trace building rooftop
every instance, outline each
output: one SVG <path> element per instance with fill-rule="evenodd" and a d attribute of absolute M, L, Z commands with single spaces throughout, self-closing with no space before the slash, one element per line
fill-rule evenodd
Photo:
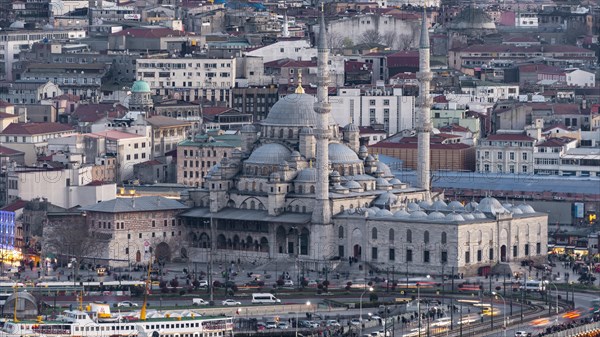
<path fill-rule="evenodd" d="M 102 137 L 113 140 L 126 139 L 136 138 L 140 138 L 145 137 L 142 135 L 134 134 L 120 131 L 112 130 L 106 130 L 108 131 L 103 131 L 86 134 L 86 136 L 96 137 L 94 138 Z"/>
<path fill-rule="evenodd" d="M 73 127 L 69 125 L 65 124 L 46 122 L 40 123 L 12 123 L 5 128 L 0 134 L 5 135 L 36 135 L 45 134 L 74 131 Z"/>
<path fill-rule="evenodd" d="M 191 126 L 191 122 L 179 120 L 175 118 L 158 115 L 154 115 L 146 119 L 147 122 L 151 125 L 155 127 L 165 127 L 186 126 Z"/>
<path fill-rule="evenodd" d="M 178 201 L 160 196 L 146 196 L 144 197 L 122 198 L 118 198 L 95 204 L 81 207 L 81 210 L 91 212 L 115 213 L 128 212 L 159 211 L 162 210 L 170 210 L 187 209 L 189 206 L 184 205 Z"/>

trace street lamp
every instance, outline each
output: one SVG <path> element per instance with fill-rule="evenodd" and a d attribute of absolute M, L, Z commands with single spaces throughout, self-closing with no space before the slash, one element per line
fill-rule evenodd
<path fill-rule="evenodd" d="M 558 295 L 559 297 L 558 291 L 556 285 L 552 282 L 548 280 L 546 280 L 545 283 L 553 286 L 556 292 L 556 323 L 558 322 L 559 310 L 559 303 L 558 305 L 559 300 Z M 550 301 L 548 301 L 549 305 L 549 310 L 550 308 Z"/>
<path fill-rule="evenodd" d="M 503 302 L 503 336 L 506 337 L 506 303 L 504 297 L 500 294 L 496 292 L 492 292 L 492 295 L 496 296 L 500 296 Z M 493 310 L 492 310 L 491 314 L 492 316 L 494 315 Z"/>
<path fill-rule="evenodd" d="M 421 328 L 422 330 L 421 321 L 420 301 L 420 282 L 418 282 L 416 283 L 417 287 L 417 304 L 418 324 L 418 336 L 421 337 Z M 429 274 L 425 277 L 428 279 L 432 278 L 431 277 Z"/>
<path fill-rule="evenodd" d="M 361 336 L 362 334 L 362 327 L 363 323 L 362 318 L 362 303 L 364 294 L 368 292 L 372 292 L 374 289 L 373 287 L 368 287 L 370 288 L 365 289 L 360 296 L 359 304 L 360 308 L 359 313 L 360 329 L 359 329 Z"/>
<path fill-rule="evenodd" d="M 298 337 L 299 318 L 299 314 L 300 310 L 297 310 L 296 314 L 296 318 L 295 325 L 296 323 L 295 332 L 295 337 Z M 311 303 L 312 302 L 308 301 L 304 304 L 308 307 L 310 307 Z"/>

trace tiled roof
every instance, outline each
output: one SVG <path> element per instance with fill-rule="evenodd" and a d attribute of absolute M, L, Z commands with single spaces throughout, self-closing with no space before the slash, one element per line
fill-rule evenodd
<path fill-rule="evenodd" d="M 537 147 L 562 147 L 567 144 L 576 140 L 571 138 L 565 137 L 557 137 L 555 138 L 550 138 L 539 144 L 537 144 Z"/>
<path fill-rule="evenodd" d="M 495 140 L 504 141 L 534 141 L 535 139 L 524 134 L 492 134 L 494 135 L 489 135 L 486 139 L 486 140 L 490 141 L 497 141 Z"/>
<path fill-rule="evenodd" d="M 175 118 L 158 115 L 154 115 L 146 119 L 147 122 L 151 125 L 157 127 L 183 126 L 191 126 L 191 122 L 183 121 L 179 120 Z"/>
<path fill-rule="evenodd" d="M 136 164 L 138 166 L 149 166 L 160 165 L 164 165 L 163 163 L 157 160 L 150 160 L 148 161 Z"/>
<path fill-rule="evenodd" d="M 108 131 L 103 131 L 86 134 L 86 135 L 99 137 L 103 137 L 109 139 L 116 140 L 121 139 L 138 138 L 145 137 L 141 135 L 124 132 L 113 130 L 106 130 Z"/>
<path fill-rule="evenodd" d="M 402 143 L 382 141 L 368 147 L 379 148 L 398 148 L 417 149 L 419 144 L 415 143 Z M 462 143 L 453 143 L 449 144 L 437 143 L 433 143 L 429 145 L 431 149 L 452 150 L 459 150 L 471 148 L 473 146 Z"/>
<path fill-rule="evenodd" d="M 10 155 L 19 154 L 23 154 L 23 152 L 19 151 L 0 145 L 0 155 Z"/>
<path fill-rule="evenodd" d="M 541 131 L 545 132 L 554 129 L 563 129 L 561 130 L 569 131 L 569 129 L 566 125 L 562 124 L 557 124 L 553 125 L 546 127 Z"/>
<path fill-rule="evenodd" d="M 362 134 L 384 134 L 388 133 L 384 130 L 378 129 L 374 129 L 373 127 L 369 126 L 359 126 L 359 133 Z"/>
<path fill-rule="evenodd" d="M 217 116 L 228 111 L 232 109 L 233 108 L 223 107 L 204 107 L 202 111 L 203 116 Z"/>
<path fill-rule="evenodd" d="M 521 46 L 505 44 L 474 44 L 466 47 L 455 49 L 455 51 L 466 52 L 527 52 L 532 53 L 536 52 L 541 53 L 569 52 L 580 53 L 593 53 L 593 51 L 588 49 L 567 45 L 543 45 Z"/>
<path fill-rule="evenodd" d="M 270 62 L 266 62 L 264 65 L 265 68 L 282 68 L 286 67 L 288 68 L 292 67 L 295 68 L 304 68 L 317 67 L 317 62 L 315 61 L 301 61 L 289 59 L 278 59 L 280 60 L 275 60 Z"/>
<path fill-rule="evenodd" d="M 23 200 L 17 200 L 7 205 L 2 208 L 3 211 L 14 212 L 20 209 L 22 209 L 27 205 L 27 201 Z"/>
<path fill-rule="evenodd" d="M 181 31 L 175 30 L 168 28 L 130 28 L 111 34 L 114 36 L 126 36 L 134 38 L 153 38 L 176 37 L 187 36 L 187 34 Z"/>
<path fill-rule="evenodd" d="M 553 66 L 551 66 L 543 64 L 525 64 L 527 65 L 522 65 L 518 66 L 519 72 L 532 73 L 540 73 L 538 72 L 547 73 L 559 73 L 563 72 L 561 68 Z"/>
<path fill-rule="evenodd" d="M 42 123 L 12 123 L 3 130 L 0 134 L 7 135 L 31 135 L 46 134 L 64 132 L 74 131 L 72 126 L 65 124 L 44 122 Z"/>
<path fill-rule="evenodd" d="M 5 101 L 1 100 L 0 101 L 0 107 L 7 107 L 14 106 L 14 105 Z"/>
<path fill-rule="evenodd" d="M 0 119 L 9 118 L 16 118 L 20 117 L 18 115 L 10 114 L 2 112 L 0 112 Z"/>
<path fill-rule="evenodd" d="M 471 131 L 469 129 L 464 127 L 457 124 L 453 124 L 449 125 L 446 125 L 439 128 L 440 131 L 447 132 L 467 132 Z"/>
<path fill-rule="evenodd" d="M 73 116 L 77 118 L 78 121 L 83 122 L 93 123 L 107 116 L 107 114 L 109 118 L 116 118 L 121 117 L 128 111 L 125 107 L 119 104 L 115 105 L 111 103 L 100 103 L 96 104 L 89 104 L 79 105 L 73 113 Z"/>
<path fill-rule="evenodd" d="M 91 212 L 113 213 L 130 212 L 157 211 L 164 210 L 170 210 L 187 209 L 188 207 L 175 200 L 159 196 L 147 196 L 145 197 L 123 198 L 119 198 L 82 207 L 81 210 Z"/>

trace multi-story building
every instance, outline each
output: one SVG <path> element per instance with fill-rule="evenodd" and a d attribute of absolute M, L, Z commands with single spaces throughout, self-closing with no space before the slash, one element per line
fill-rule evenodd
<path fill-rule="evenodd" d="M 244 87 L 237 87 L 232 89 L 232 107 L 244 114 L 251 114 L 254 121 L 259 121 L 266 118 L 268 112 L 273 105 L 279 98 L 277 86 L 273 85 L 268 86 Z"/>
<path fill-rule="evenodd" d="M 88 205 L 81 208 L 87 214 L 86 219 L 87 225 L 92 235 L 103 241 L 103 249 L 97 252 L 97 257 L 108 260 L 111 266 L 126 266 L 130 264 L 146 264 L 150 254 L 160 261 L 168 261 L 172 259 L 170 247 L 176 247 L 180 250 L 185 250 L 184 241 L 188 233 L 182 225 L 181 219 L 177 219 L 177 215 L 188 207 L 175 200 L 159 196 L 148 196 L 145 197 L 118 198 Z"/>
<path fill-rule="evenodd" d="M 99 138 L 99 144 L 104 144 L 104 146 L 100 145 L 102 153 L 114 157 L 116 160 L 117 171 L 116 169 L 116 181 L 120 182 L 133 179 L 133 168 L 135 164 L 141 163 L 151 159 L 152 149 L 152 144 L 150 136 L 145 134 L 136 134 L 114 130 L 105 130 L 107 131 L 94 132 L 87 135 L 88 137 Z"/>
<path fill-rule="evenodd" d="M 361 89 L 357 88 L 339 88 L 337 96 L 331 96 L 330 100 L 332 107 L 332 115 L 336 122 L 341 125 L 354 124 L 358 126 L 369 126 L 377 124 L 381 124 L 386 132 L 391 135 L 403 130 L 412 129 L 414 126 L 415 111 L 414 113 L 415 97 L 411 96 L 403 96 L 402 89 L 398 88 L 377 87 L 373 88 L 370 87 Z"/>
<path fill-rule="evenodd" d="M 54 97 L 62 95 L 62 91 L 59 86 L 50 81 L 40 82 L 24 82 L 6 82 L 0 83 L 0 99 L 4 100 L 10 103 L 19 104 L 36 104 L 45 99 L 50 99 Z"/>
<path fill-rule="evenodd" d="M 241 149 L 241 135 L 222 134 L 213 136 L 205 135 L 196 135 L 193 140 L 187 140 L 180 143 L 177 147 L 177 183 L 197 187 L 203 186 L 205 177 L 211 168 L 220 163 L 222 159 L 231 157 L 233 151 Z"/>
<path fill-rule="evenodd" d="M 488 135 L 485 139 L 482 139 L 477 149 L 477 153 L 476 160 L 477 160 L 476 171 L 486 173 L 533 174 L 533 161 L 534 150 L 538 140 L 524 133 L 511 133 L 501 134 Z"/>
<path fill-rule="evenodd" d="M 20 254 L 15 250 L 16 246 L 16 219 L 15 212 L 9 211 L 0 210 L 0 233 L 3 233 L 0 237 L 0 257 L 1 263 L 9 262 L 14 262 L 18 261 L 18 256 L 17 258 L 13 258 Z"/>
<path fill-rule="evenodd" d="M 25 153 L 25 164 L 30 165 L 36 162 L 38 156 L 46 154 L 48 149 L 48 139 L 57 138 L 73 134 L 74 130 L 71 126 L 57 123 L 12 123 L 0 133 L 0 140 L 3 144 L 3 146 Z"/>
<path fill-rule="evenodd" d="M 18 167 L 8 171 L 8 203 L 12 202 L 18 199 L 29 201 L 35 198 L 44 197 L 50 202 L 58 206 L 68 208 L 74 207 L 83 204 L 92 204 L 104 200 L 109 200 L 115 197 L 116 193 L 116 185 L 113 183 L 96 183 L 92 181 L 92 166 L 88 165 L 84 166 L 74 165 L 72 167 L 66 168 L 28 167 Z"/>
<path fill-rule="evenodd" d="M 207 107 L 203 109 L 203 130 L 207 132 L 222 130 L 239 130 L 245 125 L 252 124 L 253 122 L 252 114 L 242 113 L 236 109 L 224 107 Z"/>
<path fill-rule="evenodd" d="M 0 80 L 9 80 L 13 79 L 13 65 L 17 60 L 21 51 L 30 48 L 32 44 L 40 41 L 71 40 L 81 39 L 86 37 L 86 30 L 73 29 L 71 30 L 36 30 L 24 31 L 20 30 L 14 31 L 4 30 L 0 31 L 0 54 L 4 55 L 4 58 L 0 60 Z"/>
<path fill-rule="evenodd" d="M 156 115 L 146 118 L 146 122 L 152 127 L 151 136 L 152 146 L 153 144 L 151 158 L 163 156 L 168 152 L 176 149 L 178 143 L 186 139 L 190 134 L 192 127 L 192 122 L 181 121 L 175 118 Z"/>
<path fill-rule="evenodd" d="M 103 79 L 107 74 L 111 65 L 104 63 L 76 64 L 74 63 L 31 63 L 24 66 L 23 72 L 17 75 L 18 78 L 17 83 L 22 82 L 26 83 L 30 82 L 49 81 L 58 85 L 64 94 L 71 94 L 77 96 L 81 99 L 99 99 L 101 95 L 100 89 Z"/>
<path fill-rule="evenodd" d="M 186 121 L 191 123 L 194 130 L 199 129 L 202 121 L 202 106 L 194 102 L 189 102 L 180 100 L 170 99 L 154 103 L 153 114 L 163 116 L 175 118 L 181 121 Z"/>
<path fill-rule="evenodd" d="M 183 100 L 188 101 L 201 100 L 229 102 L 231 95 L 230 91 L 235 86 L 236 70 L 236 59 L 199 59 L 191 58 L 173 59 L 153 58 L 151 59 L 138 59 L 136 65 L 137 76 L 147 82 L 154 93 L 158 95 L 167 95 L 178 93 Z"/>
<path fill-rule="evenodd" d="M 479 81 L 468 80 L 461 82 L 461 90 L 463 94 L 471 95 L 471 102 L 481 102 L 494 103 L 500 100 L 517 99 L 519 95 L 519 85 L 517 84 L 495 83 L 497 82 Z"/>
<path fill-rule="evenodd" d="M 572 138 L 564 137 L 554 137 L 537 144 L 534 155 L 534 174 L 543 175 L 573 176 L 584 177 L 600 177 L 600 151 L 596 148 L 577 148 L 577 140 Z"/>

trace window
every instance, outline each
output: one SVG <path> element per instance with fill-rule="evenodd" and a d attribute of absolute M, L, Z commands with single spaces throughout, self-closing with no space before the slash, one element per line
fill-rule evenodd
<path fill-rule="evenodd" d="M 466 252 L 465 253 L 465 263 L 470 263 L 470 252 L 468 251 Z"/>
<path fill-rule="evenodd" d="M 447 236 L 446 232 L 442 232 L 441 237 L 441 244 L 447 244 Z"/>
<path fill-rule="evenodd" d="M 481 262 L 482 260 L 482 251 L 480 248 L 477 252 L 477 262 Z"/>
<path fill-rule="evenodd" d="M 390 102 L 388 99 L 384 99 L 386 100 L 383 100 L 383 105 L 388 106 Z"/>
<path fill-rule="evenodd" d="M 514 152 L 510 152 L 509 155 L 509 159 L 511 160 L 515 160 L 515 154 Z"/>
<path fill-rule="evenodd" d="M 406 252 L 406 262 L 412 262 L 413 258 L 412 253 L 413 253 L 411 249 L 407 249 Z"/>
<path fill-rule="evenodd" d="M 423 253 L 423 262 L 426 263 L 430 263 L 430 251 L 426 250 Z"/>
<path fill-rule="evenodd" d="M 372 258 L 373 260 L 377 260 L 378 256 L 377 257 L 378 253 L 377 247 L 372 247 Z"/>
<path fill-rule="evenodd" d="M 343 239 L 344 237 L 344 227 L 340 226 L 338 232 L 338 238 Z"/>
<path fill-rule="evenodd" d="M 373 99 L 372 99 L 370 100 L 369 101 L 369 105 L 374 106 L 376 103 L 377 102 Z"/>
<path fill-rule="evenodd" d="M 541 254 L 541 243 L 536 243 L 536 254 L 539 254 L 537 255 Z"/>
<path fill-rule="evenodd" d="M 372 238 L 373 240 L 377 239 L 377 228 L 372 228 Z"/>
<path fill-rule="evenodd" d="M 493 260 L 494 258 L 494 252 L 493 248 L 490 248 L 489 251 L 489 260 Z"/>
<path fill-rule="evenodd" d="M 428 244 L 430 239 L 429 236 L 429 231 L 425 231 L 424 234 L 424 243 L 427 244 Z"/>
<path fill-rule="evenodd" d="M 344 247 L 343 245 L 339 245 L 338 248 L 338 256 L 340 257 L 344 257 Z"/>
<path fill-rule="evenodd" d="M 523 152 L 522 155 L 522 160 L 526 161 L 528 157 L 526 152 Z"/>
<path fill-rule="evenodd" d="M 441 254 L 441 262 L 442 264 L 446 264 L 448 261 L 448 255 L 447 251 L 442 251 Z"/>
<path fill-rule="evenodd" d="M 406 237 L 406 241 L 409 243 L 412 243 L 412 232 L 409 228 L 407 231 Z"/>
<path fill-rule="evenodd" d="M 395 238 L 394 239 L 395 233 L 393 229 L 390 229 L 389 232 L 389 242 L 392 243 L 393 243 Z"/>
<path fill-rule="evenodd" d="M 517 257 L 518 255 L 518 246 L 514 245 L 516 246 L 513 246 L 513 257 Z"/>
<path fill-rule="evenodd" d="M 502 160 L 503 156 L 503 153 L 502 152 L 498 152 L 497 154 L 497 158 L 498 160 Z"/>
<path fill-rule="evenodd" d="M 395 261 L 395 250 L 394 248 L 390 248 L 389 251 L 389 261 Z"/>
<path fill-rule="evenodd" d="M 529 256 L 529 244 L 525 244 L 524 249 L 524 254 L 527 256 Z"/>

